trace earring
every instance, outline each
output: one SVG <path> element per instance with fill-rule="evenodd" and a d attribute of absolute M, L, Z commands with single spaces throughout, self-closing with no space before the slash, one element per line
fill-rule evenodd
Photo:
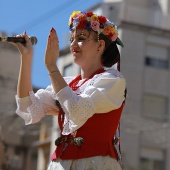
<path fill-rule="evenodd" d="M 99 40 L 99 34 L 98 32 L 97 36 L 98 42 Z"/>

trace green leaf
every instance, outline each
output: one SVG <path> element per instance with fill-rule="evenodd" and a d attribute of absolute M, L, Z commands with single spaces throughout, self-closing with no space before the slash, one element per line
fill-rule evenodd
<path fill-rule="evenodd" d="M 120 39 L 118 37 L 116 40 L 116 43 L 122 47 L 124 47 L 124 45 Z"/>

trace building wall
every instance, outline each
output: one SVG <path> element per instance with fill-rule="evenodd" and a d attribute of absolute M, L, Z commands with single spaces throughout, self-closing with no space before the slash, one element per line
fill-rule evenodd
<path fill-rule="evenodd" d="M 154 25 L 141 24 L 138 19 L 133 20 L 133 17 L 127 21 L 125 17 L 121 26 L 122 32 L 121 38 L 125 44 L 125 48 L 121 50 L 122 59 L 121 64 L 121 72 L 123 73 L 127 80 L 128 95 L 126 105 L 121 119 L 122 131 L 122 147 L 124 162 L 126 168 L 134 167 L 139 168 L 144 157 L 150 160 L 162 161 L 165 166 L 164 169 L 169 169 L 169 159 L 169 152 L 170 146 L 168 141 L 169 139 L 169 119 L 170 113 L 169 108 L 170 104 L 169 100 L 170 96 L 169 93 L 170 89 L 169 82 L 170 71 L 169 64 L 169 51 L 170 47 L 169 34 L 170 30 L 166 32 L 163 30 L 168 28 L 163 26 L 166 26 L 153 24 Z M 146 57 L 154 59 L 152 64 L 148 65 L 146 63 Z M 138 6 L 139 11 L 145 11 L 143 7 Z M 141 19 L 145 14 L 140 13 Z M 147 99 L 147 104 L 145 100 L 150 96 L 153 98 Z M 166 99 L 165 103 L 160 101 Z M 160 99 L 156 104 L 155 100 Z M 159 24 L 159 18 L 156 18 Z M 160 63 L 164 63 L 162 67 Z M 127 10 L 133 8 L 129 7 Z M 131 6 L 134 6 L 133 2 Z M 139 13 L 138 15 L 135 17 L 139 17 Z M 170 25 L 170 22 L 166 23 Z M 154 111 L 154 114 L 150 113 Z M 164 117 L 164 111 L 166 115 Z M 161 114 L 158 117 L 157 114 Z"/>
<path fill-rule="evenodd" d="M 147 48 L 151 44 L 158 48 L 156 51 L 152 51 L 152 55 L 157 57 L 159 56 L 159 59 L 165 59 L 165 51 L 167 51 L 170 47 L 169 37 L 167 37 L 163 34 L 159 35 L 155 34 L 150 30 L 146 30 L 136 26 L 132 28 L 132 25 L 126 25 L 125 29 L 123 29 L 122 34 L 123 42 L 125 42 L 125 48 L 121 52 L 122 57 L 121 62 L 121 71 L 124 75 L 127 80 L 128 95 L 125 108 L 122 117 L 122 149 L 125 153 L 125 161 L 132 166 L 139 165 L 139 160 L 141 152 L 143 146 L 149 145 L 149 148 L 160 148 L 168 150 L 169 146 L 168 147 L 166 139 L 162 141 L 159 135 L 163 134 L 167 131 L 167 125 L 169 121 L 169 117 L 170 113 L 168 108 L 170 104 L 168 100 L 166 113 L 167 115 L 166 120 L 164 120 L 157 118 L 153 115 L 153 117 L 147 117 L 144 112 L 144 98 L 146 94 L 157 96 L 165 97 L 169 99 L 170 95 L 169 94 L 170 89 L 169 83 L 169 79 L 170 73 L 169 69 L 163 69 L 145 65 L 145 59 L 147 55 Z M 158 104 L 157 109 L 162 107 L 160 102 Z M 160 131 L 158 136 L 156 135 L 158 128 Z M 166 50 L 161 50 L 162 48 L 168 49 Z M 167 59 L 169 54 L 166 54 Z M 167 138 L 165 134 L 164 138 Z M 130 155 L 130 157 L 126 155 Z M 132 148 L 137 147 L 134 149 Z M 152 104 L 148 103 L 150 105 Z"/>

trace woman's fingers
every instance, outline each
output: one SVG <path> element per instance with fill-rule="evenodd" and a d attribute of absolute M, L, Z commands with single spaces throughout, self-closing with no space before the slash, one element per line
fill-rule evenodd
<path fill-rule="evenodd" d="M 32 58 L 33 52 L 32 44 L 29 38 L 26 33 L 27 32 L 22 33 L 24 34 L 16 35 L 16 37 L 21 37 L 25 39 L 26 43 L 22 44 L 24 43 L 18 43 L 20 42 L 16 43 L 11 43 L 15 46 L 16 46 L 21 54 L 21 56 L 28 56 Z"/>
<path fill-rule="evenodd" d="M 27 35 L 26 32 L 24 32 L 23 37 L 25 39 L 26 43 L 23 45 L 26 46 L 32 47 L 32 45 L 31 41 Z"/>
<path fill-rule="evenodd" d="M 59 54 L 59 51 L 58 38 L 57 34 L 54 28 L 53 27 L 50 31 L 50 33 L 48 37 L 46 49 L 45 56 L 45 64 L 47 68 L 47 69 L 54 68 L 56 66 L 56 62 L 58 58 Z"/>
<path fill-rule="evenodd" d="M 56 30 L 53 28 L 52 28 L 51 32 L 53 40 L 58 44 L 58 38 Z"/>
<path fill-rule="evenodd" d="M 48 40 L 51 48 L 56 48 L 54 49 L 58 48 L 58 47 L 59 43 L 58 45 L 59 40 L 58 42 L 58 37 L 55 29 L 53 27 L 50 32 L 50 34 Z"/>
<path fill-rule="evenodd" d="M 58 107 L 57 106 L 47 105 L 49 104 L 44 104 L 46 109 L 46 113 L 44 114 L 49 115 L 58 115 L 59 111 L 60 111 Z"/>

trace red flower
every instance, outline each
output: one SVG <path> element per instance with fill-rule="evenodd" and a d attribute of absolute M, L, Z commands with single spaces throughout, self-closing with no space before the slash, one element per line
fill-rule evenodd
<path fill-rule="evenodd" d="M 79 22 L 77 27 L 80 28 L 85 28 L 85 26 L 87 22 L 87 20 L 83 20 L 79 21 Z"/>
<path fill-rule="evenodd" d="M 107 20 L 104 16 L 99 16 L 98 18 L 100 22 L 100 23 L 104 24 Z"/>
<path fill-rule="evenodd" d="M 88 12 L 86 13 L 87 17 L 91 17 L 93 14 L 93 12 Z"/>

